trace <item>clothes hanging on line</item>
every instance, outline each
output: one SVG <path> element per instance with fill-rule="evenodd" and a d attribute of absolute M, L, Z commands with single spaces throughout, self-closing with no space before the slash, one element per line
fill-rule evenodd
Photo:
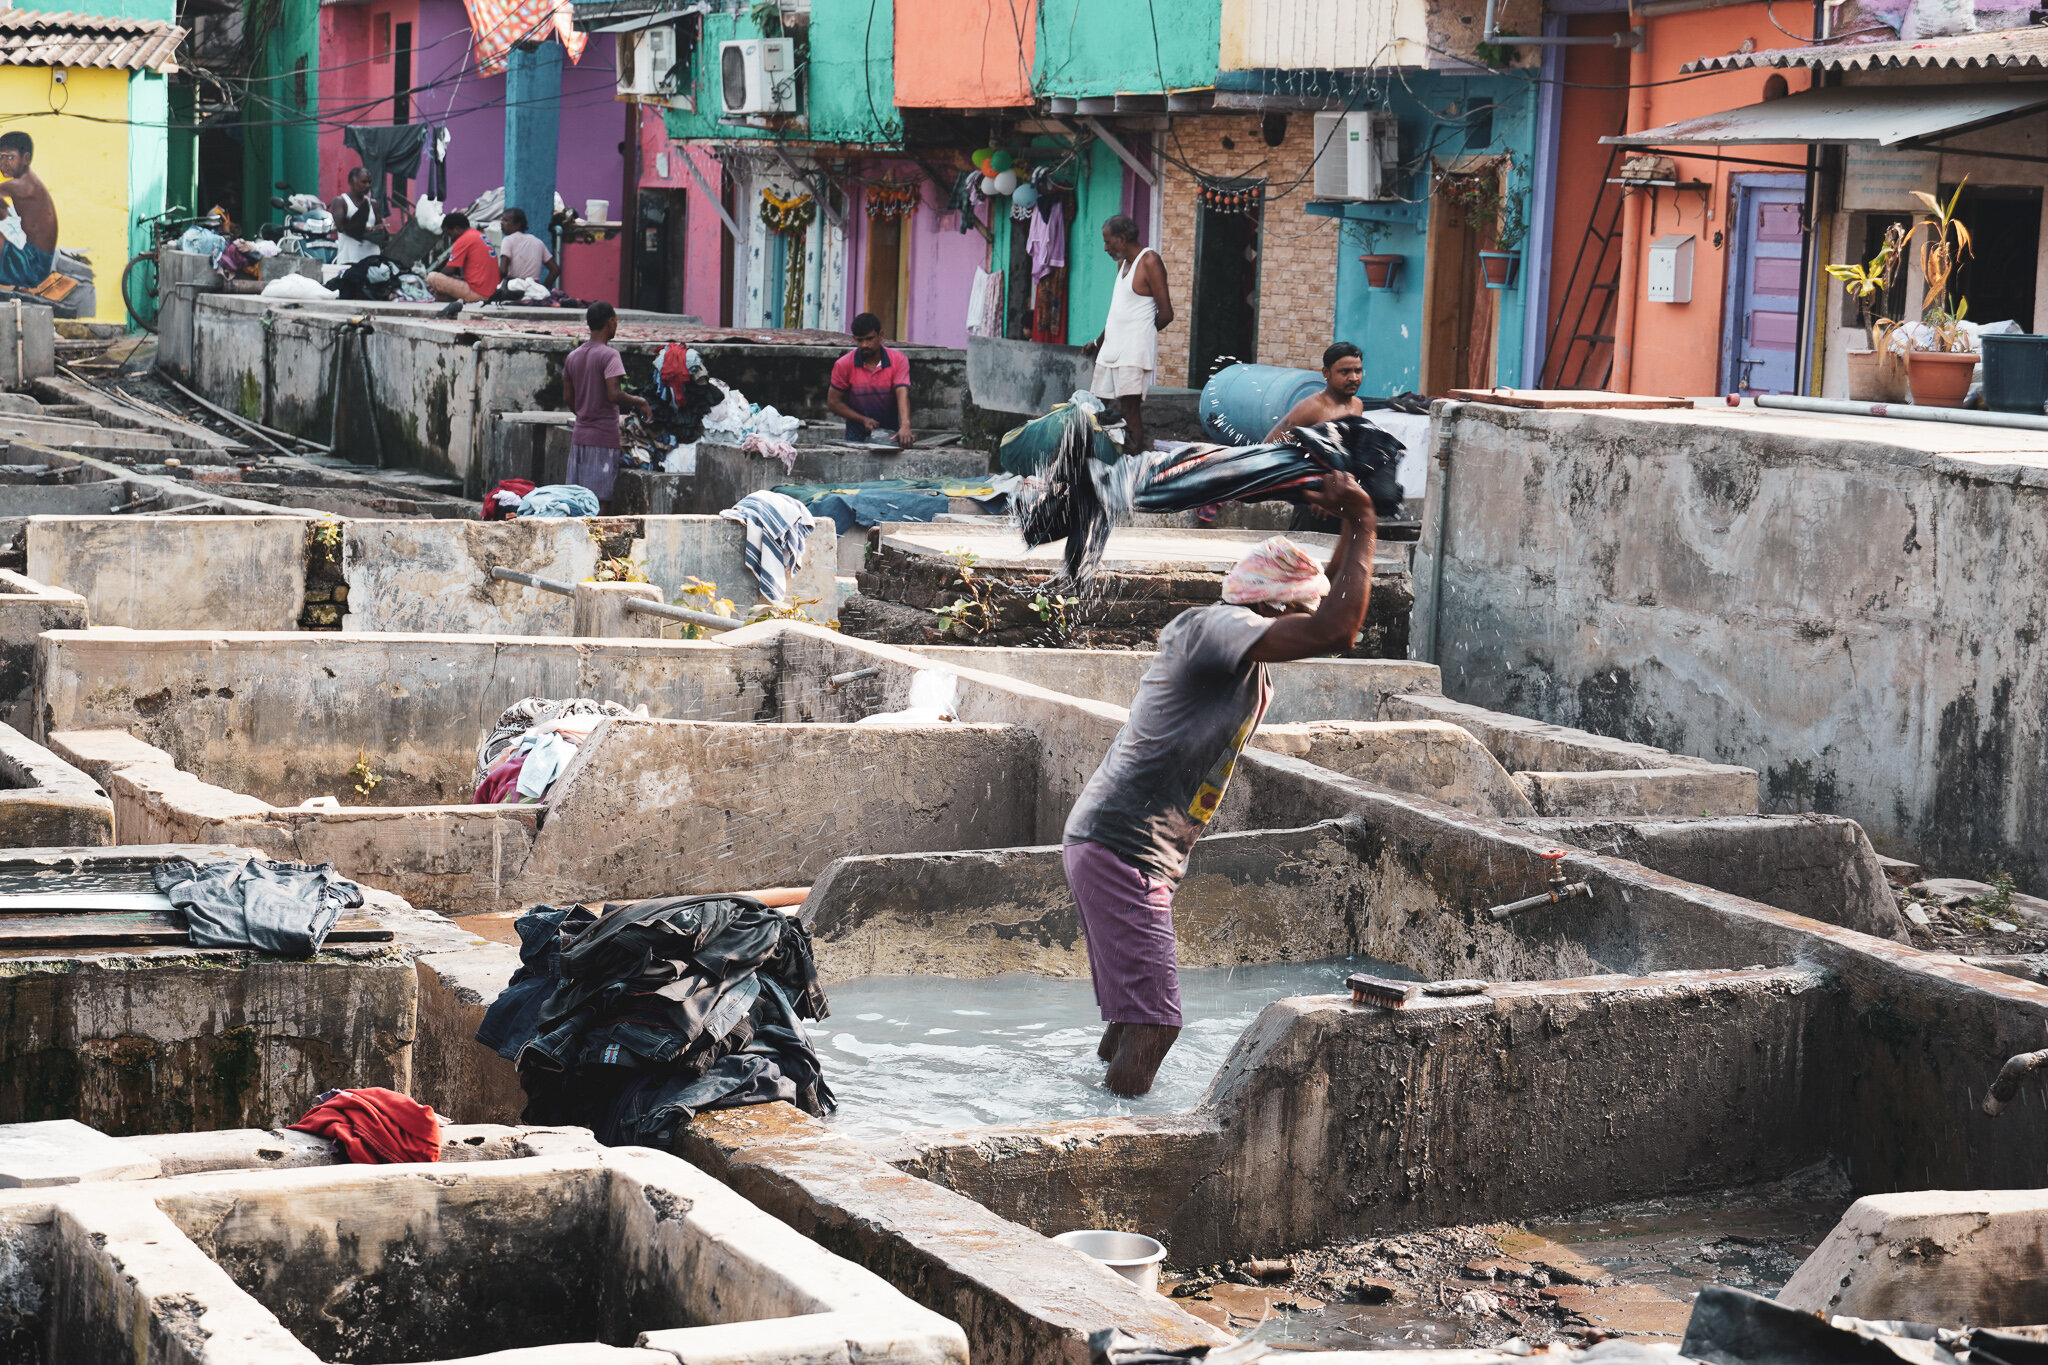
<path fill-rule="evenodd" d="M 395 125 L 349 125 L 344 129 L 343 146 L 359 153 L 363 166 L 371 176 L 372 195 L 379 217 L 389 213 L 390 198 L 385 185 L 388 176 L 396 193 L 403 197 L 405 185 L 417 177 L 420 154 L 432 131 L 428 124 L 399 124 Z"/>
<path fill-rule="evenodd" d="M 551 36 L 560 40 L 571 63 L 578 63 L 588 35 L 576 29 L 573 0 L 463 0 L 474 38 L 473 49 L 478 75 L 486 77 L 503 74 L 511 49 L 522 42 L 544 41 Z"/>
<path fill-rule="evenodd" d="M 1032 263 L 1033 284 L 1044 279 L 1050 270 L 1067 266 L 1066 220 L 1063 207 L 1055 200 L 1049 206 L 1043 201 L 1033 206 L 1026 248 Z"/>

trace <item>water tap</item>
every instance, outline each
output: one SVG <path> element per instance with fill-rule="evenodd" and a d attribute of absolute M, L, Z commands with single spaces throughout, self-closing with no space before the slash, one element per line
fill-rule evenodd
<path fill-rule="evenodd" d="M 1547 888 L 1543 893 L 1510 903 L 1491 907 L 1487 913 L 1496 921 L 1503 920 L 1521 912 L 1581 897 L 1590 899 L 1593 891 L 1587 882 L 1569 883 L 1562 871 L 1561 862 L 1571 851 L 1564 848 L 1554 848 L 1545 851 L 1539 856 L 1548 863 L 1549 874 Z"/>

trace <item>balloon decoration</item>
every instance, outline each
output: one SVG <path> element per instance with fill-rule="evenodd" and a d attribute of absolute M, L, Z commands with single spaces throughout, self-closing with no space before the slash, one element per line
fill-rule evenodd
<path fill-rule="evenodd" d="M 992 153 L 991 159 L 993 172 L 998 174 L 1011 170 L 1013 163 L 1013 158 L 1010 152 L 997 150 Z"/>
<path fill-rule="evenodd" d="M 1019 188 L 1017 176 L 1014 171 L 1004 169 L 994 178 L 995 192 L 1000 195 L 1009 195 Z"/>
<path fill-rule="evenodd" d="M 985 196 L 993 196 L 998 193 L 998 181 L 995 177 L 984 175 L 980 183 L 981 190 Z"/>
<path fill-rule="evenodd" d="M 978 165 L 993 155 L 993 149 L 984 147 L 976 150 L 970 156 L 971 163 Z"/>
<path fill-rule="evenodd" d="M 1018 186 L 1014 191 L 1014 201 L 1017 206 L 1026 209 L 1033 207 L 1039 199 L 1039 192 L 1029 184 Z"/>

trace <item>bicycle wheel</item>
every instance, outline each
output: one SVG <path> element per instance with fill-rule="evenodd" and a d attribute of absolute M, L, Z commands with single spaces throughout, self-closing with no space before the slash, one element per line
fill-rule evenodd
<path fill-rule="evenodd" d="M 137 254 L 127 265 L 121 279 L 121 293 L 129 315 L 136 325 L 153 334 L 158 330 L 158 261 L 153 251 Z"/>

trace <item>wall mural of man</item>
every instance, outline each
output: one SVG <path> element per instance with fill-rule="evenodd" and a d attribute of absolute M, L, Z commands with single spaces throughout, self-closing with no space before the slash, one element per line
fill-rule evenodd
<path fill-rule="evenodd" d="M 59 228 L 57 209 L 49 190 L 32 169 L 35 145 L 27 132 L 11 131 L 0 134 L 0 197 L 9 201 L 12 211 L 7 220 L 0 220 L 0 285 L 30 289 L 42 283 L 53 271 Z"/>

